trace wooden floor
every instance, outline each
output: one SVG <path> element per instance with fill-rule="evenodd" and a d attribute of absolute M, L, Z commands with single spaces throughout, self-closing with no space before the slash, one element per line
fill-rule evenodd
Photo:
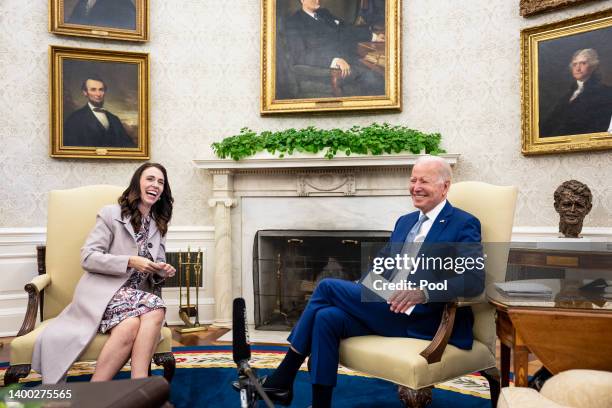
<path fill-rule="evenodd" d="M 185 334 L 181 334 L 174 330 L 173 331 L 173 347 L 188 346 L 215 345 L 224 344 L 231 344 L 228 342 L 221 342 L 217 340 L 229 331 L 229 329 L 208 328 L 209 330 L 200 332 Z M 5 337 L 0 339 L 0 343 L 5 343 L 0 349 L 0 362 L 5 362 L 9 361 L 10 340 L 14 337 Z M 537 371 L 542 365 L 532 354 L 530 358 L 528 374 L 531 375 Z M 498 343 L 497 357 L 500 355 Z M 177 326 L 169 326 L 173 329 L 179 328 Z M 498 368 L 499 366 L 499 359 L 498 361 Z"/>

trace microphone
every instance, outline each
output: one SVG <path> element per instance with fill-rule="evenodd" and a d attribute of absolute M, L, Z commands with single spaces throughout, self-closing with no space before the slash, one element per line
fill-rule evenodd
<path fill-rule="evenodd" d="M 243 298 L 235 298 L 233 302 L 232 342 L 233 346 L 233 359 L 240 370 L 246 368 L 251 357 L 250 346 L 246 322 L 246 306 Z"/>
<path fill-rule="evenodd" d="M 232 342 L 233 360 L 237 364 L 239 379 L 241 406 L 245 408 L 250 406 L 255 407 L 257 402 L 255 392 L 259 394 L 269 408 L 274 408 L 274 405 L 265 392 L 249 363 L 251 356 L 250 345 L 247 327 L 246 306 L 243 298 L 235 298 L 233 302 Z"/>

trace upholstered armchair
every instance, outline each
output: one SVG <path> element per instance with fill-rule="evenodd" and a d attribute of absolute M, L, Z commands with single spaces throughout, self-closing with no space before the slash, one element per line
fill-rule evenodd
<path fill-rule="evenodd" d="M 423 407 L 431 402 L 433 385 L 475 372 L 480 372 L 490 383 L 492 406 L 496 405 L 499 394 L 499 373 L 496 367 L 496 347 L 495 308 L 487 303 L 482 296 L 470 302 L 453 302 L 446 305 L 440 326 L 432 341 L 409 338 L 394 338 L 370 335 L 343 339 L 340 346 L 340 364 L 350 368 L 398 384 L 400 400 L 408 407 Z M 482 228 L 482 243 L 500 243 L 485 246 L 486 285 L 496 282 L 504 281 L 517 193 L 516 187 L 497 186 L 479 182 L 462 182 L 451 185 L 448 198 L 453 205 L 471 213 L 480 220 Z M 453 327 L 456 308 L 461 306 L 471 306 L 475 320 L 473 329 L 474 339 L 472 350 L 466 350 L 447 344 Z"/>
<path fill-rule="evenodd" d="M 612 372 L 579 369 L 575 369 L 562 372 L 552 377 L 545 382 L 540 392 L 530 388 L 522 387 L 506 387 L 502 389 L 497 408 L 607 408 L 612 407 Z"/>
<path fill-rule="evenodd" d="M 47 324 L 54 318 L 71 302 L 75 288 L 83 272 L 80 263 L 80 249 L 90 231 L 94 227 L 97 212 L 105 205 L 115 203 L 123 191 L 122 187 L 103 185 L 93 185 L 74 189 L 53 191 L 49 192 L 47 235 L 46 247 L 38 247 L 38 275 L 24 287 L 28 295 L 28 306 L 22 326 L 17 335 L 12 341 L 10 347 L 10 365 L 4 376 L 5 385 L 11 384 L 28 375 L 31 369 L 32 354 L 36 338 Z M 161 334 L 163 339 L 158 345 L 153 358 L 154 363 L 164 366 L 164 377 L 170 382 L 175 371 L 175 361 L 171 350 L 172 338 L 170 328 L 162 327 Z M 77 361 L 96 360 L 109 335 L 97 334 L 94 339 Z M 37 313 L 40 304 L 40 323 L 36 328 Z"/>

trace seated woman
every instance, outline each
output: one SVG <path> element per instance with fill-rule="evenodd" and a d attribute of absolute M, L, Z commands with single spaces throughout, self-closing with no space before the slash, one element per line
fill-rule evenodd
<path fill-rule="evenodd" d="M 33 357 L 32 367 L 43 375 L 43 383 L 56 383 L 64 379 L 70 366 L 87 347 L 97 333 L 111 333 L 98 358 L 92 381 L 110 381 L 131 356 L 131 378 L 147 378 L 152 356 L 160 339 L 160 332 L 165 316 L 165 305 L 154 288 L 166 278 L 175 275 L 175 268 L 165 262 L 165 244 L 168 225 L 172 215 L 173 200 L 166 170 L 161 164 L 145 163 L 137 169 L 133 175 L 129 186 L 118 199 L 118 204 L 103 207 L 98 213 L 95 225 L 81 250 L 81 264 L 85 272 L 77 285 L 72 302 L 43 331 L 36 341 Z"/>

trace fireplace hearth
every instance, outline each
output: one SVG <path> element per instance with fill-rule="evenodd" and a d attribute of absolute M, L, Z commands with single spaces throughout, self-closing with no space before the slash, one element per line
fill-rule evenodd
<path fill-rule="evenodd" d="M 335 231 L 293 230 L 260 230 L 255 234 L 253 252 L 253 282 L 255 306 L 255 327 L 260 330 L 289 330 L 295 325 L 319 280 L 330 277 L 349 280 L 358 280 L 361 273 L 361 266 L 369 261 L 388 240 L 390 231 Z"/>

